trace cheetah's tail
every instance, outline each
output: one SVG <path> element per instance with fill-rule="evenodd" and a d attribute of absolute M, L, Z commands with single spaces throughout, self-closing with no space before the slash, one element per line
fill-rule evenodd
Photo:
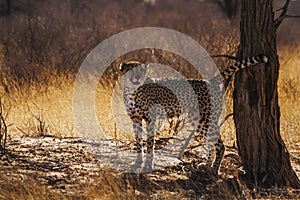
<path fill-rule="evenodd" d="M 255 56 L 243 59 L 240 61 L 238 61 L 232 65 L 225 69 L 221 72 L 221 75 L 225 80 L 230 79 L 231 76 L 236 72 L 240 70 L 256 64 L 265 63 L 267 63 L 269 59 L 268 58 L 267 56 L 263 54 L 260 54 Z"/>

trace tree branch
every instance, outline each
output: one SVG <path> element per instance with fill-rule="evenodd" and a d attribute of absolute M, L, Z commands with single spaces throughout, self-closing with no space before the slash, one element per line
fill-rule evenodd
<path fill-rule="evenodd" d="M 229 55 L 223 54 L 219 55 L 211 55 L 211 57 L 223 57 L 228 58 L 233 60 L 237 60 L 237 57 Z"/>
<path fill-rule="evenodd" d="M 4 153 L 3 154 L 6 152 L 6 148 L 7 132 L 7 126 L 4 116 L 3 110 L 2 99 L 0 99 L 0 148 L 1 152 L 0 153 Z"/>
<path fill-rule="evenodd" d="M 291 0 L 286 0 L 286 2 L 283 8 L 282 7 L 282 11 L 279 17 L 274 21 L 275 27 L 277 29 L 285 18 L 287 17 L 287 12 L 290 1 Z"/>
<path fill-rule="evenodd" d="M 300 16 L 298 15 L 286 15 L 286 18 L 300 18 Z"/>
<path fill-rule="evenodd" d="M 231 113 L 227 115 L 224 120 L 220 123 L 220 127 L 223 126 L 223 125 L 229 117 L 233 116 L 233 113 Z"/>

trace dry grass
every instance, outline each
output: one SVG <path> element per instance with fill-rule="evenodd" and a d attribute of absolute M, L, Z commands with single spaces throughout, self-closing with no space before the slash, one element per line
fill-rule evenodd
<path fill-rule="evenodd" d="M 299 69 L 300 62 L 300 46 L 298 45 L 285 48 L 281 48 L 278 53 L 279 55 L 279 59 L 281 64 L 280 73 L 278 84 L 279 98 L 279 103 L 281 110 L 281 135 L 286 143 L 287 147 L 290 152 L 296 151 L 300 151 L 299 147 L 300 135 L 300 105 L 298 100 L 300 96 L 300 91 L 299 87 L 300 81 L 300 67 Z"/>
<path fill-rule="evenodd" d="M 0 183 L 0 199 L 21 199 L 19 200 L 31 199 L 95 199 L 135 199 L 134 190 L 126 190 L 126 185 L 122 179 L 122 177 L 109 170 L 99 170 L 99 175 L 92 184 L 88 183 L 81 185 L 80 188 L 73 188 L 66 192 L 62 192 L 59 190 L 55 190 L 48 186 L 42 184 L 37 180 L 24 174 L 17 177 L 12 177 L 5 173 L 0 175 L 1 180 Z"/>
<path fill-rule="evenodd" d="M 15 180 L 13 181 L 2 175 L 1 174 L 0 191 L 0 199 L 23 199 L 21 200 L 30 199 L 60 199 L 64 197 L 64 195 L 53 192 L 49 189 L 48 189 L 46 185 L 39 185 L 36 181 L 29 178 L 30 179 L 24 180 Z"/>
<path fill-rule="evenodd" d="M 34 82 L 26 84 L 25 87 L 21 87 L 11 77 L 4 76 L 2 80 L 8 83 L 10 87 L 9 92 L 5 92 L 4 84 L 0 86 L 1 96 L 4 100 L 4 105 L 8 114 L 7 121 L 12 125 L 10 128 L 10 137 L 22 136 L 54 135 L 60 137 L 73 136 L 72 111 L 72 100 L 73 80 L 68 74 L 64 75 L 58 75 L 53 68 L 49 67 L 50 68 L 44 68 L 44 72 L 40 73 L 42 79 L 46 78 L 48 79 L 47 83 L 41 84 Z"/>

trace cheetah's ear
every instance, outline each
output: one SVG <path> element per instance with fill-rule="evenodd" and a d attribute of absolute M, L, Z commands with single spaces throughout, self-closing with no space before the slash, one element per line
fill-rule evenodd
<path fill-rule="evenodd" d="M 130 70 L 130 66 L 131 68 L 130 64 L 126 63 L 120 63 L 119 67 L 119 71 L 124 74 L 129 70 Z"/>
<path fill-rule="evenodd" d="M 138 66 L 142 64 L 143 63 L 141 63 L 137 61 L 131 61 L 124 63 L 120 63 L 119 68 L 119 70 L 123 73 L 125 73 L 131 69 Z"/>

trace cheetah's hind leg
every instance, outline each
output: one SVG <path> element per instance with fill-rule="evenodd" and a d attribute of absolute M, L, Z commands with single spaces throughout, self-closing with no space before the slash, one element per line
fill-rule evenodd
<path fill-rule="evenodd" d="M 152 116 L 150 121 L 151 122 L 147 123 L 146 129 L 147 133 L 147 151 L 145 165 L 143 169 L 144 172 L 151 172 L 153 168 L 154 164 L 154 147 L 155 137 L 154 139 L 155 127 L 156 117 L 154 116 Z"/>
<path fill-rule="evenodd" d="M 225 147 L 222 140 L 221 139 L 220 137 L 217 142 L 216 144 L 215 142 L 215 151 L 216 157 L 215 155 L 215 160 L 212 167 L 214 173 L 217 175 L 219 171 L 221 164 L 225 151 Z"/>

